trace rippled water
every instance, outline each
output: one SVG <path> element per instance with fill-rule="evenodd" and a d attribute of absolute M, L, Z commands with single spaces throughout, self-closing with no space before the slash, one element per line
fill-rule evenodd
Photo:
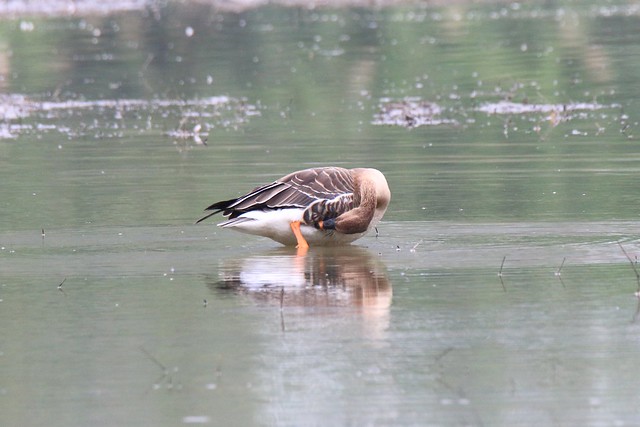
<path fill-rule="evenodd" d="M 67 17 L 19 11 L 0 21 L 0 181 L 0 323 L 0 419 L 3 425 L 281 425 L 636 425 L 640 420 L 640 389 L 633 374 L 640 354 L 637 256 L 639 152 L 638 148 L 638 8 L 632 2 L 478 5 L 461 3 L 450 7 L 400 6 L 389 8 L 300 9 L 271 6 L 230 14 L 199 2 Z M 326 164 L 375 167 L 385 172 L 394 196 L 379 231 L 345 248 L 313 248 L 304 256 L 268 240 L 215 228 L 216 218 L 195 226 L 204 208 L 214 201 L 230 198 L 295 169 Z"/>

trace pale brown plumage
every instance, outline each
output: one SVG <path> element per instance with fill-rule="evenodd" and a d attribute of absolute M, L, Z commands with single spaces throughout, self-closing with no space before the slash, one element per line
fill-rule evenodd
<path fill-rule="evenodd" d="M 382 217 L 390 200 L 390 192 L 383 174 L 374 169 L 346 169 L 338 167 L 319 167 L 294 172 L 269 184 L 258 187 L 244 196 L 215 203 L 205 209 L 213 212 L 198 220 L 197 223 L 220 212 L 229 219 L 219 225 L 223 227 L 233 227 L 244 232 L 266 236 L 285 244 L 306 245 L 305 238 L 316 244 L 336 244 L 347 243 L 356 239 L 372 228 Z M 282 225 L 286 223 L 291 229 L 287 231 Z M 299 235 L 294 228 L 301 228 Z"/>

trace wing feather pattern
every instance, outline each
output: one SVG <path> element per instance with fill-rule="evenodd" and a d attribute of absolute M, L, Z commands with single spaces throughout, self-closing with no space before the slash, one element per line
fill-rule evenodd
<path fill-rule="evenodd" d="M 334 218 L 354 207 L 354 181 L 352 175 L 347 169 L 336 167 L 321 167 L 294 172 L 269 184 L 257 187 L 249 193 L 238 198 L 218 202 L 213 204 L 204 210 L 213 211 L 196 222 L 201 221 L 220 212 L 231 220 L 245 213 L 254 210 L 261 210 L 295 208 L 305 208 L 304 219 L 306 223 L 314 223 L 327 218 Z"/>

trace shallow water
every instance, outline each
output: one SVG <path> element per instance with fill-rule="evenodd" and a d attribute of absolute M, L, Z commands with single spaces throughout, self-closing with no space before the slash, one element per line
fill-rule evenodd
<path fill-rule="evenodd" d="M 400 7 L 385 9 L 306 10 L 269 7 L 229 15 L 203 5 L 170 5 L 165 8 L 67 18 L 28 15 L 0 20 L 1 127 L 0 132 L 0 323 L 0 418 L 5 425 L 469 425 L 634 425 L 640 422 L 640 390 L 634 375 L 640 350 L 636 267 L 638 218 L 638 63 L 637 6 L 623 3 L 598 6 L 583 2 L 563 5 L 459 5 L 448 8 Z M 386 174 L 393 193 L 392 203 L 378 231 L 345 248 L 313 248 L 304 256 L 270 241 L 215 228 L 215 220 L 194 226 L 205 207 L 297 169 L 322 164 L 377 167 Z"/>

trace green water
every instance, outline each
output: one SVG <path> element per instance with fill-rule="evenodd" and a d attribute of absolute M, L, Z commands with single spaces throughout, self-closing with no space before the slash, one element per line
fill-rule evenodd
<path fill-rule="evenodd" d="M 636 425 L 640 420 L 640 388 L 634 376 L 640 351 L 636 276 L 632 265 L 638 253 L 639 94 L 639 12 L 634 3 L 554 2 L 518 4 L 311 10 L 271 6 L 231 15 L 203 5 L 178 4 L 137 12 L 66 18 L 28 15 L 0 20 L 0 307 L 0 421 L 7 426 L 162 425 L 199 424 L 228 426 L 401 425 Z M 194 226 L 205 207 L 301 168 L 329 164 L 347 167 L 370 166 L 385 172 L 394 196 L 377 235 L 367 236 L 349 248 L 313 249 L 304 258 L 268 240 L 215 228 L 216 219 Z"/>

